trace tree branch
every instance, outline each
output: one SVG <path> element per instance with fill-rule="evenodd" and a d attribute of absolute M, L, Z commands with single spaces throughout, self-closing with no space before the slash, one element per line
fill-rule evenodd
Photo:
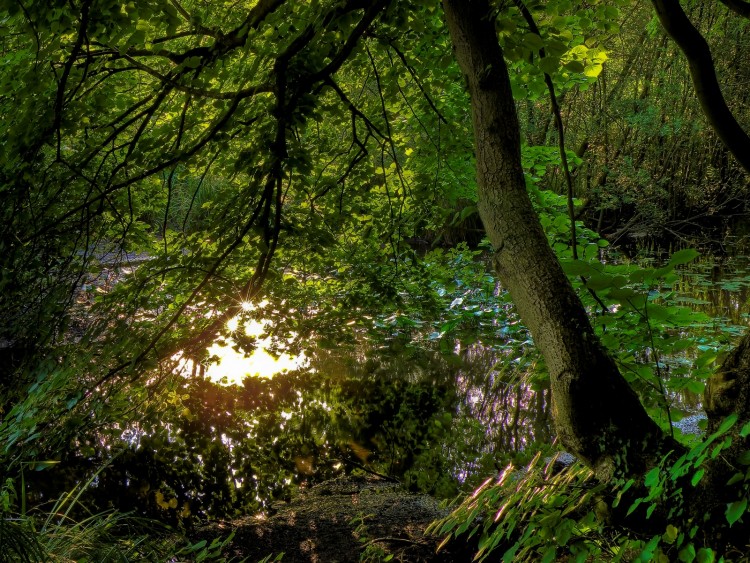
<path fill-rule="evenodd" d="M 742 0 L 718 0 L 723 4 L 732 11 L 741 16 L 750 19 L 750 2 Z"/>
<path fill-rule="evenodd" d="M 656 12 L 666 32 L 677 44 L 687 59 L 691 76 L 699 103 L 711 126 L 743 168 L 750 174 L 750 137 L 741 127 L 728 107 L 724 98 L 716 75 L 715 68 L 709 47 L 705 39 L 692 24 L 682 8 L 678 0 L 651 0 Z"/>

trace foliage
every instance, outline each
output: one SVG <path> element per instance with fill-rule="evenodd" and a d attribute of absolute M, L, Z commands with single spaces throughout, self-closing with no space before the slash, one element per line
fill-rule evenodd
<path fill-rule="evenodd" d="M 672 455 L 666 457 L 646 474 L 641 487 L 633 478 L 617 485 L 615 499 L 608 499 L 605 485 L 594 480 L 591 471 L 579 464 L 560 467 L 555 458 L 543 459 L 540 453 L 525 467 L 507 466 L 498 477 L 488 479 L 470 496 L 460 502 L 446 518 L 432 524 L 428 532 L 444 536 L 443 545 L 466 534 L 465 540 L 477 536 L 477 559 L 483 561 L 499 550 L 503 561 L 555 561 L 562 557 L 577 561 L 594 560 L 623 561 L 716 561 L 726 546 L 717 539 L 731 535 L 730 529 L 747 511 L 748 478 L 745 471 L 735 474 L 726 485 L 732 492 L 728 495 L 737 499 L 716 507 L 721 516 L 706 514 L 701 522 L 685 503 L 684 487 L 697 488 L 706 472 L 705 461 L 715 459 L 730 447 L 733 439 L 727 434 L 737 420 L 736 414 L 724 420 L 717 430 L 678 458 Z M 628 518 L 634 514 L 652 523 L 653 535 L 645 537 L 611 523 L 609 513 L 626 508 Z M 746 424 L 738 435 L 743 438 L 750 434 L 750 424 Z M 709 521 L 717 523 L 709 535 L 704 528 Z M 731 558 L 738 553 L 727 553 Z"/>
<path fill-rule="evenodd" d="M 678 560 L 687 562 L 723 560 L 723 552 L 729 561 L 742 554 L 731 548 L 732 526 L 741 519 L 747 508 L 747 480 L 742 472 L 734 474 L 724 485 L 715 502 L 709 504 L 710 510 L 697 518 L 688 505 L 686 489 L 694 489 L 706 484 L 704 477 L 711 469 L 708 463 L 727 453 L 735 441 L 743 440 L 750 432 L 750 424 L 745 424 L 738 434 L 729 433 L 738 420 L 735 413 L 723 420 L 715 431 L 676 459 L 673 455 L 663 459 L 645 475 L 641 495 L 627 495 L 635 483 L 632 479 L 620 484 L 618 495 L 612 505 L 617 508 L 625 498 L 629 498 L 628 515 L 637 514 L 645 508 L 645 518 L 653 521 L 655 526 L 662 526 L 660 531 L 647 540 L 637 540 L 632 544 L 640 550 L 640 559 Z M 722 503 L 725 498 L 730 502 Z"/>
<path fill-rule="evenodd" d="M 503 550 L 502 561 L 553 561 L 562 558 L 583 561 L 590 557 L 615 556 L 614 544 L 604 531 L 604 527 L 595 514 L 597 497 L 603 491 L 602 486 L 593 483 L 591 471 L 576 463 L 560 470 L 554 458 L 546 460 L 538 453 L 526 467 L 516 468 L 512 465 L 507 466 L 498 477 L 488 479 L 469 497 L 459 504 L 448 517 L 431 525 L 429 532 L 445 536 L 443 544 L 464 534 L 477 538 L 477 560 L 484 561 L 496 550 Z"/>
<path fill-rule="evenodd" d="M 549 412 L 547 370 L 489 266 L 491 253 L 478 218 L 470 110 L 437 3 L 424 1 L 211 3 L 186 0 L 43 2 L 3 2 L 0 110 L 3 116 L 0 150 L 0 346 L 2 463 L 18 477 L 39 460 L 61 461 L 23 486 L 20 502 L 49 502 L 116 455 L 85 494 L 98 512 L 91 519 L 63 522 L 51 535 L 63 551 L 114 543 L 109 531 L 132 522 L 116 508 L 188 527 L 196 518 L 231 516 L 267 508 L 297 486 L 356 468 L 395 476 L 412 488 L 448 497 L 510 459 L 526 461 L 550 434 L 549 417 L 536 421 L 523 414 L 534 400 Z M 576 248 L 570 248 L 568 202 L 558 195 L 561 163 L 547 115 L 545 74 L 566 104 L 567 155 L 577 182 L 576 208 L 620 238 L 622 222 L 637 216 L 638 233 L 692 226 L 690 210 L 731 208 L 746 188 L 735 166 L 710 136 L 687 99 L 684 69 L 665 47 L 639 1 L 576 3 L 559 0 L 525 3 L 540 30 L 534 34 L 519 7 L 504 3 L 495 20 L 524 124 L 523 160 L 528 190 L 552 245 L 593 317 L 598 333 L 651 413 L 668 430 L 687 410 L 684 393 L 698 394 L 738 327 L 697 312 L 679 287 L 679 272 L 697 253 L 681 249 L 663 264 L 644 268 L 613 253 L 599 234 L 578 221 Z M 553 475 L 536 460 L 519 480 L 481 488 L 465 518 L 483 503 L 525 500 L 529 506 L 507 505 L 512 517 L 482 531 L 484 542 L 518 542 L 518 557 L 614 553 L 610 536 L 583 511 L 591 496 L 581 468 Z M 271 320 L 272 352 L 308 350 L 318 361 L 309 372 L 246 380 L 242 388 L 223 388 L 179 371 L 188 361 L 198 374 L 216 340 L 248 352 L 259 342 L 227 326 L 230 321 Z M 713 8 L 696 10 L 708 40 L 729 52 L 724 75 L 739 108 L 746 99 L 741 83 L 748 70 L 741 40 L 747 25 L 719 17 Z M 4 536 L 30 545 L 28 560 L 49 549 L 35 538 L 34 518 L 21 512 L 20 519 L 3 518 Z M 539 479 L 559 489 L 555 502 L 573 502 L 575 514 L 555 507 L 534 513 L 546 495 L 532 491 Z M 7 482 L 0 497 L 8 514 L 17 493 Z M 184 553 L 214 553 L 218 547 L 195 544 Z M 345 374 L 328 368 L 349 352 Z M 740 497 L 726 515 L 736 520 L 744 510 Z M 64 542 L 71 529 L 81 536 Z"/>
<path fill-rule="evenodd" d="M 6 562 L 90 561 L 95 562 L 164 561 L 174 557 L 189 557 L 194 561 L 225 561 L 221 554 L 231 537 L 210 543 L 204 541 L 181 547 L 182 540 L 160 522 L 113 510 L 92 513 L 84 507 L 82 499 L 85 490 L 96 486 L 101 469 L 87 481 L 64 493 L 48 507 L 38 507 L 27 512 L 22 504 L 19 512 L 17 505 L 9 500 L 27 494 L 22 485 L 20 493 L 16 493 L 12 480 L 7 480 L 2 490 L 3 505 L 0 514 L 0 560 Z"/>

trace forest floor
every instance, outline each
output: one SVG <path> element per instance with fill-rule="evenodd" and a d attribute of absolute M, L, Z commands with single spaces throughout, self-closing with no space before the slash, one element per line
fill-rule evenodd
<path fill-rule="evenodd" d="M 275 503 L 273 515 L 248 517 L 212 524 L 199 530 L 200 539 L 210 540 L 236 532 L 229 548 L 231 556 L 256 562 L 268 556 L 270 561 L 283 552 L 282 562 L 343 563 L 364 561 L 437 562 L 468 562 L 472 560 L 473 550 L 457 545 L 451 545 L 436 553 L 441 537 L 424 535 L 425 528 L 433 521 L 446 515 L 449 511 L 428 495 L 408 493 L 395 483 L 373 477 L 348 476 L 319 484 L 303 492 L 291 501 Z"/>

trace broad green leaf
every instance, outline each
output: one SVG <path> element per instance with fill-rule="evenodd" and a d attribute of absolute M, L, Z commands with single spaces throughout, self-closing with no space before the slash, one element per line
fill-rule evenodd
<path fill-rule="evenodd" d="M 668 265 L 674 266 L 688 263 L 692 261 L 700 255 L 698 251 L 694 249 L 684 249 L 676 252 L 671 255 Z"/>
<path fill-rule="evenodd" d="M 678 537 L 679 531 L 674 525 L 668 524 L 665 532 L 662 536 L 665 542 L 669 544 L 673 544 Z"/>
<path fill-rule="evenodd" d="M 523 38 L 523 42 L 525 46 L 529 49 L 533 51 L 539 51 L 544 45 L 542 38 L 538 34 L 534 33 L 526 33 Z"/>
<path fill-rule="evenodd" d="M 696 557 L 696 553 L 694 545 L 691 543 L 681 549 L 678 554 L 679 561 L 686 563 L 692 563 Z"/>
<path fill-rule="evenodd" d="M 600 272 L 590 264 L 579 260 L 563 260 L 561 264 L 565 273 L 571 276 L 588 276 L 596 274 Z"/>
<path fill-rule="evenodd" d="M 732 428 L 737 421 L 738 417 L 737 413 L 733 413 L 724 419 L 714 435 L 718 436 L 725 433 Z"/>
<path fill-rule="evenodd" d="M 740 472 L 733 474 L 733 476 L 728 480 L 727 485 L 727 486 L 731 486 L 738 483 L 743 481 L 744 479 L 744 474 Z"/>
<path fill-rule="evenodd" d="M 750 465 L 750 450 L 747 450 L 741 453 L 737 460 L 740 464 L 745 465 Z"/>
<path fill-rule="evenodd" d="M 41 471 L 49 468 L 60 463 L 60 461 L 54 460 L 47 460 L 34 463 L 34 471 Z"/>
<path fill-rule="evenodd" d="M 659 482 L 660 472 L 660 467 L 654 467 L 646 474 L 645 478 L 644 483 L 647 487 L 651 487 L 655 485 L 655 484 Z"/>
<path fill-rule="evenodd" d="M 580 73 L 584 72 L 585 68 L 584 64 L 578 61 L 569 61 L 563 65 L 566 70 L 576 73 Z"/>
<path fill-rule="evenodd" d="M 745 512 L 747 507 L 747 497 L 740 500 L 729 504 L 728 505 L 725 514 L 727 521 L 731 526 L 740 519 Z"/>
<path fill-rule="evenodd" d="M 558 71 L 560 66 L 560 59 L 557 57 L 547 56 L 540 60 L 539 65 L 540 69 L 547 74 L 551 75 Z"/>
<path fill-rule="evenodd" d="M 603 65 L 599 64 L 592 64 L 594 65 L 589 65 L 585 67 L 584 73 L 587 77 L 591 78 L 595 78 L 599 76 L 603 69 Z"/>

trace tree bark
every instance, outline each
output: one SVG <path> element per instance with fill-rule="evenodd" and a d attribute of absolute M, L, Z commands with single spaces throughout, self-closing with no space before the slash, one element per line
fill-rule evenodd
<path fill-rule="evenodd" d="M 510 293 L 520 315 L 545 359 L 550 377 L 554 421 L 558 435 L 565 448 L 588 464 L 602 481 L 642 473 L 666 452 L 682 449 L 650 419 L 635 393 L 620 374 L 613 360 L 604 350 L 594 332 L 585 310 L 551 249 L 527 193 L 520 161 L 520 132 L 507 69 L 497 38 L 488 0 L 443 0 L 444 12 L 458 61 L 470 93 L 476 152 L 479 210 L 495 252 L 494 263 L 500 281 Z"/>

